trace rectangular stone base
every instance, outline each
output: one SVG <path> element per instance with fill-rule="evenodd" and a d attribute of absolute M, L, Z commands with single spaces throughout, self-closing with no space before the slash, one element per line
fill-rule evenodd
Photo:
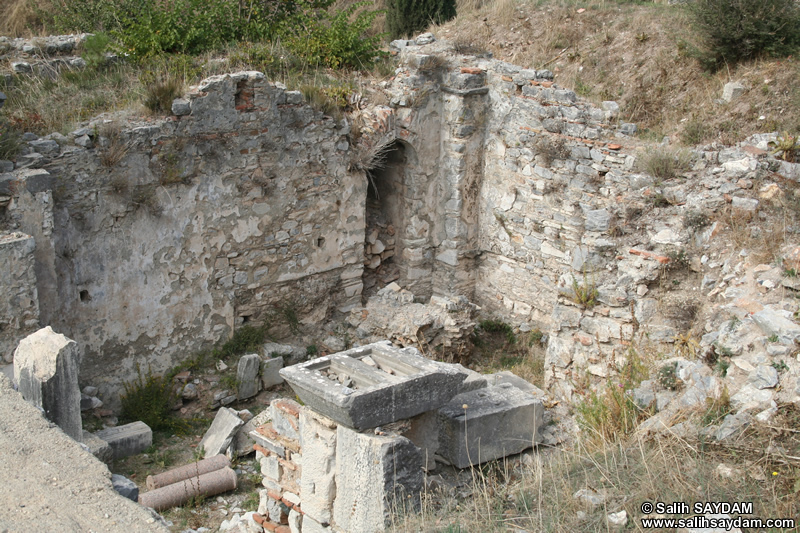
<path fill-rule="evenodd" d="M 477 390 L 458 395 L 438 411 L 440 422 L 439 445 L 438 454 L 456 467 L 461 468 L 518 453 L 541 442 L 540 428 L 542 424 L 543 406 L 541 401 L 509 384 L 505 384 Z"/>
<path fill-rule="evenodd" d="M 115 460 L 140 453 L 152 445 L 152 430 L 144 422 L 139 421 L 99 431 L 93 435 L 107 442 L 110 446 L 113 452 L 113 456 Z"/>

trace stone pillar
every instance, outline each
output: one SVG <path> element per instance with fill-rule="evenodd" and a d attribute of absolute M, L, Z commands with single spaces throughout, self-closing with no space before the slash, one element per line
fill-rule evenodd
<path fill-rule="evenodd" d="M 338 425 L 336 451 L 336 496 L 333 507 L 334 531 L 366 533 L 383 532 L 388 518 L 395 509 L 401 510 L 403 506 L 410 505 L 417 509 L 423 484 L 423 459 L 420 450 L 408 439 L 398 436 L 378 436 L 367 433 L 360 433 Z"/>
<path fill-rule="evenodd" d="M 433 276 L 433 294 L 446 296 L 463 295 L 469 299 L 473 299 L 475 287 L 475 259 L 478 246 L 478 204 L 483 172 L 483 157 L 488 89 L 485 70 L 476 68 L 461 68 L 459 72 L 452 73 L 442 89 L 444 93 L 442 144 L 441 182 L 443 187 L 444 238 L 436 249 Z"/>
<path fill-rule="evenodd" d="M 303 445 L 303 462 L 300 480 L 300 496 L 302 500 L 302 510 L 306 517 L 310 517 L 319 524 L 330 524 L 332 517 L 333 502 L 336 495 L 335 467 L 336 463 L 336 438 L 337 434 L 335 422 L 304 407 L 300 412 L 300 434 Z"/>
<path fill-rule="evenodd" d="M 82 438 L 82 423 L 80 409 L 80 392 L 78 381 L 81 353 L 77 343 L 60 334 L 56 333 L 48 326 L 30 335 L 21 341 L 14 355 L 14 375 L 20 392 L 25 400 L 42 409 L 48 419 L 57 424 L 67 435 L 80 442 Z"/>

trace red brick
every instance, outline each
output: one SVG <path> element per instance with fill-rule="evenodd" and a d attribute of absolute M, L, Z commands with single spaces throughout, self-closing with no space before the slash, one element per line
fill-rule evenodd
<path fill-rule="evenodd" d="M 275 407 L 296 418 L 299 417 L 299 411 L 301 406 L 292 400 L 286 399 L 280 399 L 272 402 L 271 405 Z"/>

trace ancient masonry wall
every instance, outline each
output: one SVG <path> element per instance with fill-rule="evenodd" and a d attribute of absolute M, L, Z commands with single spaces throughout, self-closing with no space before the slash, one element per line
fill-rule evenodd
<path fill-rule="evenodd" d="M 301 94 L 268 82 L 260 72 L 212 77 L 174 104 L 175 117 L 138 124 L 97 121 L 92 127 L 73 132 L 74 145 L 57 134 L 41 141 L 22 158 L 46 170 L 19 170 L 0 176 L 0 184 L 25 183 L 25 173 L 35 172 L 38 188 L 8 187 L 11 199 L 5 210 L 4 229 L 22 231 L 36 237 L 37 270 L 42 321 L 86 347 L 81 379 L 99 385 L 103 394 L 118 388 L 119 381 L 134 377 L 138 367 L 159 372 L 194 351 L 230 334 L 233 329 L 281 306 L 291 306 L 306 320 L 321 320 L 333 305 L 346 309 L 360 302 L 366 182 L 363 173 L 348 173 L 347 123 L 338 123 L 305 105 Z M 18 321 L 36 320 L 34 297 L 30 304 L 15 306 Z M 29 205 L 42 195 L 40 208 Z"/>
<path fill-rule="evenodd" d="M 4 272 L 0 279 L 0 293 L 4 294 L 0 302 L 0 352 L 3 364 L 13 361 L 13 353 L 20 339 L 37 330 L 39 322 L 39 310 L 34 269 L 34 258 L 35 242 L 31 236 L 16 232 L 0 236 L 0 272 Z M 13 376 L 13 367 L 8 366 L 8 373 Z"/>
<path fill-rule="evenodd" d="M 439 143 L 438 182 L 426 206 L 439 222 L 431 234 L 432 294 L 463 295 L 481 306 L 483 313 L 501 318 L 526 331 L 536 328 L 550 334 L 545 366 L 547 384 L 588 372 L 601 378 L 614 372 L 627 355 L 624 346 L 646 322 L 651 340 L 671 343 L 676 329 L 645 296 L 648 285 L 660 276 L 666 251 L 687 243 L 689 237 L 702 244 L 708 235 L 689 236 L 671 221 L 653 230 L 654 238 L 641 249 L 626 249 L 619 238 L 629 208 L 644 207 L 654 194 L 675 195 L 673 204 L 686 201 L 686 192 L 655 188 L 652 177 L 636 172 L 632 124 L 620 124 L 618 104 L 608 101 L 598 108 L 580 100 L 573 91 L 555 85 L 552 71 L 530 70 L 492 59 L 454 55 L 448 44 L 435 42 L 420 46 L 412 41 L 395 41 L 402 62 L 392 86 L 396 136 L 408 139 L 412 147 Z M 597 306 L 586 310 L 576 301 L 574 286 L 597 288 Z M 439 100 L 440 126 L 436 135 L 427 137 L 426 110 L 434 106 L 428 100 Z M 716 153 L 701 154 L 700 168 L 718 161 Z M 694 206 L 703 198 L 690 198 Z"/>

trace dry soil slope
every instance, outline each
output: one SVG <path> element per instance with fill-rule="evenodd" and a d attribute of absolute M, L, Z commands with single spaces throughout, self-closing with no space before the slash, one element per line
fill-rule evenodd
<path fill-rule="evenodd" d="M 123 532 L 127 533 L 168 531 L 143 507 L 117 494 L 112 487 L 109 472 L 105 465 L 43 417 L 37 409 L 23 400 L 20 394 L 13 390 L 7 378 L 0 373 L 0 533 L 25 533 L 37 531 L 80 532 Z"/>

